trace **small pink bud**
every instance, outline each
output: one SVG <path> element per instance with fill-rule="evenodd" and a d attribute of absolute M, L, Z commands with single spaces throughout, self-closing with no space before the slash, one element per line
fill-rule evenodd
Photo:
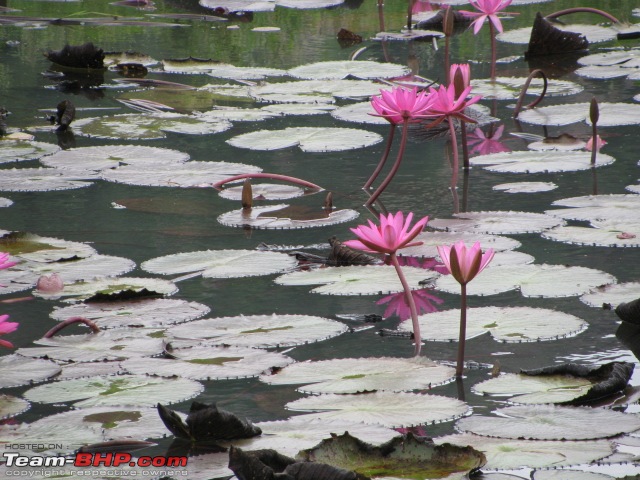
<path fill-rule="evenodd" d="M 61 291 L 64 287 L 64 283 L 57 273 L 53 273 L 48 276 L 44 275 L 39 278 L 36 285 L 36 289 L 42 292 L 51 293 L 55 293 Z"/>

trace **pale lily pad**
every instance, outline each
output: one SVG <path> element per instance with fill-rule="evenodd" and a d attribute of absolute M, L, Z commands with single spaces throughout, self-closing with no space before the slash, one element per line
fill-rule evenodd
<path fill-rule="evenodd" d="M 39 275 L 48 275 L 52 273 L 57 273 L 64 281 L 69 283 L 86 280 L 90 280 L 99 277 L 112 277 L 125 274 L 134 269 L 136 265 L 132 260 L 126 258 L 95 254 L 89 257 L 76 260 L 69 260 L 53 263 L 31 262 L 21 265 L 28 270 Z"/>
<path fill-rule="evenodd" d="M 271 76 L 282 76 L 287 75 L 287 71 L 273 68 L 253 67 L 238 67 L 233 65 L 212 61 L 203 61 L 195 59 L 181 60 L 170 60 L 162 60 L 163 69 L 166 73 L 197 74 L 205 73 L 213 77 L 230 79 L 234 80 L 238 79 L 245 80 L 261 80 Z"/>
<path fill-rule="evenodd" d="M 0 397 L 0 420 L 4 420 L 4 419 L 18 415 L 29 409 L 30 403 L 18 397 L 2 394 Z M 0 437 L 2 435 L 0 432 Z"/>
<path fill-rule="evenodd" d="M 206 8 L 214 8 L 221 7 L 231 11 L 249 11 L 253 12 L 268 11 L 272 11 L 278 6 L 299 9 L 309 9 L 333 7 L 344 3 L 344 0 L 252 0 L 248 1 L 240 0 L 199 0 L 200 5 Z"/>
<path fill-rule="evenodd" d="M 53 424 L 45 419 L 29 423 L 21 423 L 17 425 L 0 425 L 0 441 L 4 444 L 22 444 L 32 446 L 28 449 L 20 449 L 21 454 L 28 456 L 39 456 L 42 460 L 42 455 L 65 454 L 71 454 L 78 449 L 83 446 L 104 441 L 104 437 L 99 430 L 86 427 L 82 428 L 70 429 L 65 424 Z M 38 467 L 31 478 L 43 479 L 48 478 L 55 478 L 61 470 L 60 466 L 52 468 L 50 473 L 47 468 Z M 7 471 L 2 469 L 10 469 L 14 471 L 15 466 L 7 467 L 4 463 L 0 468 L 0 475 L 8 478 L 11 474 L 6 475 Z M 65 467 L 63 471 L 69 468 Z"/>
<path fill-rule="evenodd" d="M 476 415 L 461 419 L 456 424 L 456 428 L 463 432 L 468 432 L 483 436 L 514 439 L 555 440 L 588 440 L 608 438 L 624 433 L 629 433 L 640 429 L 640 418 L 635 415 L 600 408 L 578 407 L 562 407 L 550 405 L 507 406 L 494 411 L 498 416 L 484 416 Z"/>
<path fill-rule="evenodd" d="M 104 64 L 107 68 L 124 63 L 135 63 L 143 65 L 147 67 L 157 65 L 159 62 L 148 55 L 137 52 L 127 51 L 122 52 L 105 52 Z"/>
<path fill-rule="evenodd" d="M 110 169 L 124 165 L 137 165 L 152 169 L 161 164 L 173 164 L 186 162 L 190 158 L 189 154 L 174 150 L 163 148 L 128 145 L 114 145 L 112 146 L 98 146 L 67 149 L 42 158 L 40 162 L 47 166 L 61 169 L 98 171 Z"/>
<path fill-rule="evenodd" d="M 470 164 L 474 166 L 482 166 L 487 170 L 496 172 L 517 173 L 555 173 L 572 171 L 587 170 L 592 169 L 591 158 L 591 152 L 585 151 L 512 151 L 471 157 Z M 595 167 L 612 164 L 616 159 L 608 155 L 599 153 L 596 158 Z"/>
<path fill-rule="evenodd" d="M 325 114 L 331 112 L 336 108 L 334 105 L 322 104 L 317 105 L 304 103 L 290 103 L 286 104 L 280 103 L 265 106 L 260 109 L 265 112 L 269 112 L 276 115 L 305 115 L 303 116 Z"/>
<path fill-rule="evenodd" d="M 380 93 L 380 84 L 372 81 L 358 80 L 304 80 L 302 81 L 292 82 L 270 83 L 249 88 L 249 95 L 258 101 L 278 103 L 333 103 L 335 98 L 357 99 L 364 100 Z"/>
<path fill-rule="evenodd" d="M 527 80 L 527 77 L 496 77 L 495 80 L 487 79 L 474 79 L 470 82 L 473 88 L 472 93 L 475 95 L 482 95 L 483 99 L 506 100 L 516 100 L 520 95 L 522 88 Z M 573 82 L 554 79 L 548 82 L 547 89 L 545 96 L 561 96 L 574 95 L 583 91 L 585 87 Z M 537 96 L 541 94 L 544 84 L 543 80 L 538 78 L 533 78 L 530 83 L 527 94 Z"/>
<path fill-rule="evenodd" d="M 0 178 L 0 191 L 26 192 L 49 191 L 77 189 L 92 186 L 93 182 L 80 181 L 77 176 L 69 175 L 63 170 L 48 168 L 22 168 L 18 169 L 3 169 Z"/>
<path fill-rule="evenodd" d="M 53 403 L 70 402 L 77 408 L 118 406 L 122 405 L 142 407 L 147 406 L 154 406 L 158 403 L 168 404 L 180 402 L 196 396 L 202 392 L 204 387 L 198 382 L 184 378 L 165 378 L 142 375 L 122 375 L 118 376 L 95 377 L 88 379 L 65 380 L 32 388 L 24 393 L 25 398 L 31 401 L 49 404 Z"/>
<path fill-rule="evenodd" d="M 197 344 L 181 347 L 189 342 L 180 341 L 181 348 L 171 348 L 170 353 L 173 358 L 138 358 L 123 362 L 125 369 L 131 373 L 138 374 L 150 374 L 166 378 L 180 377 L 201 380 L 234 379 L 255 377 L 273 368 L 281 368 L 291 363 L 293 359 L 282 354 L 252 348 L 229 346 L 215 346 L 211 344 Z M 171 345 L 179 344 L 173 341 Z"/>
<path fill-rule="evenodd" d="M 60 298 L 64 301 L 70 303 L 99 298 L 105 300 L 109 298 L 115 299 L 119 297 L 126 296 L 140 298 L 163 295 L 171 295 L 177 292 L 178 288 L 171 282 L 163 279 L 128 277 L 111 277 L 107 278 L 99 278 L 75 283 L 65 284 L 63 290 L 50 294 L 36 290 L 34 291 L 34 295 L 48 299 L 55 299 Z"/>
<path fill-rule="evenodd" d="M 559 188 L 554 182 L 514 182 L 512 183 L 506 183 L 492 186 L 493 190 L 502 191 L 508 193 L 536 193 L 549 191 Z"/>
<path fill-rule="evenodd" d="M 263 27 L 256 27 L 251 29 L 251 31 L 256 32 L 280 32 L 282 28 L 277 27 L 273 27 L 265 26 Z"/>
<path fill-rule="evenodd" d="M 469 308 L 467 318 L 466 339 L 472 339 L 488 332 L 496 341 L 510 343 L 545 341 L 574 336 L 582 332 L 587 328 L 588 324 L 576 316 L 549 309 L 525 307 L 492 307 L 483 307 Z M 459 329 L 460 309 L 453 309 L 444 311 L 430 313 L 419 316 L 422 339 L 426 341 L 441 341 L 450 342 L 457 341 L 459 337 Z M 399 331 L 411 331 L 411 325 L 404 322 L 399 325 Z"/>
<path fill-rule="evenodd" d="M 2 197 L 0 197 L 0 208 L 4 208 L 13 205 L 13 201 L 9 199 Z"/>
<path fill-rule="evenodd" d="M 324 8 L 335 7 L 343 4 L 346 0 L 275 0 L 277 6 L 296 9 L 311 9 Z"/>
<path fill-rule="evenodd" d="M 62 372 L 55 379 L 60 380 L 87 378 L 98 376 L 102 376 L 121 375 L 126 373 L 124 369 L 118 361 L 104 361 L 100 362 L 70 363 L 62 366 Z"/>
<path fill-rule="evenodd" d="M 63 321 L 72 317 L 83 317 L 91 320 L 102 329 L 121 328 L 159 328 L 194 320 L 207 314 L 211 310 L 208 306 L 194 302 L 176 299 L 143 299 L 134 301 L 122 302 L 79 304 L 55 308 L 50 316 L 56 320 Z"/>
<path fill-rule="evenodd" d="M 565 104 L 548 106 L 526 110 L 519 114 L 518 119 L 523 122 L 538 125 L 556 126 L 573 124 L 571 123 L 584 122 L 590 125 L 589 116 L 589 103 L 577 103 L 575 104 Z M 629 125 L 635 125 L 640 123 L 640 105 L 629 103 L 609 103 L 603 102 L 599 104 L 599 114 L 598 127 Z"/>
<path fill-rule="evenodd" d="M 552 203 L 553 206 L 562 206 L 570 208 L 547 210 L 546 214 L 557 216 L 569 220 L 576 220 L 594 222 L 618 223 L 620 225 L 640 223 L 640 196 L 629 194 L 613 194 L 611 195 L 592 195 L 568 198 L 557 200 Z"/>
<path fill-rule="evenodd" d="M 17 354 L 37 358 L 48 358 L 68 362 L 90 362 L 117 361 L 132 357 L 141 357 L 147 355 L 157 355 L 163 353 L 163 338 L 157 334 L 157 330 L 133 329 L 115 329 L 108 331 L 80 335 L 58 336 L 50 338 L 44 338 L 34 341 L 39 346 L 31 347 L 24 347 L 17 350 Z"/>
<path fill-rule="evenodd" d="M 179 133 L 193 135 L 199 135 L 221 133 L 231 128 L 232 124 L 224 119 L 204 119 L 194 116 L 171 113 L 158 113 L 154 114 L 126 114 L 103 117 L 81 119 L 74 122 L 74 130 L 79 134 L 94 138 L 113 139 L 144 140 L 166 138 L 166 132 Z"/>
<path fill-rule="evenodd" d="M 286 408 L 296 411 L 317 412 L 310 414 L 306 414 L 302 418 L 312 419 L 316 418 L 329 420 L 340 419 L 380 425 L 393 428 L 398 427 L 405 427 L 428 423 L 434 423 L 450 421 L 467 414 L 470 410 L 468 405 L 457 399 L 441 396 L 426 394 L 403 392 L 379 391 L 378 392 L 347 395 L 326 394 L 302 398 L 286 404 Z"/>
<path fill-rule="evenodd" d="M 584 395 L 593 386 L 591 382 L 585 378 L 575 377 L 564 375 L 540 376 L 532 376 L 508 373 L 475 385 L 471 388 L 476 394 L 508 397 L 509 402 L 526 404 L 549 403 L 562 403 Z"/>
<path fill-rule="evenodd" d="M 305 190 L 299 187 L 277 184 L 252 184 L 251 186 L 252 196 L 253 200 L 284 200 L 299 197 L 305 195 Z M 219 194 L 222 198 L 239 201 L 242 199 L 242 193 L 243 189 L 242 185 L 237 187 L 231 187 L 223 189 Z"/>
<path fill-rule="evenodd" d="M 544 470 L 536 471 L 533 475 L 532 480 L 613 480 L 616 478 L 602 473 L 576 470 L 562 469 L 560 470 Z"/>
<path fill-rule="evenodd" d="M 590 44 L 604 42 L 617 38 L 617 32 L 614 28 L 595 25 L 581 24 L 564 24 L 554 23 L 553 26 L 562 31 L 578 33 L 584 35 Z M 505 43 L 526 44 L 530 42 L 532 27 L 525 27 L 518 29 L 514 29 L 503 32 L 496 35 L 496 39 Z"/>
<path fill-rule="evenodd" d="M 410 73 L 410 69 L 405 65 L 386 63 L 371 61 L 325 61 L 299 66 L 291 69 L 287 72 L 293 77 L 310 80 L 335 80 L 352 78 L 363 79 L 367 79 L 390 78 L 403 76 Z"/>
<path fill-rule="evenodd" d="M 634 223 L 628 223 L 617 220 L 613 222 L 600 222 L 592 221 L 591 223 L 594 228 L 589 227 L 569 226 L 561 226 L 542 233 L 542 237 L 548 239 L 565 243 L 592 246 L 619 247 L 640 247 L 640 222 Z"/>
<path fill-rule="evenodd" d="M 453 219 L 433 219 L 429 221 L 429 226 L 436 229 L 456 232 L 498 234 L 540 233 L 545 230 L 564 224 L 562 220 L 551 216 L 553 215 L 528 212 L 498 211 L 488 211 L 484 212 L 470 212 L 455 214 Z"/>
<path fill-rule="evenodd" d="M 425 40 L 433 38 L 442 38 L 445 36 L 441 31 L 431 30 L 416 29 L 414 30 L 404 30 L 400 32 L 378 32 L 371 40 L 384 41 L 404 41 Z"/>
<path fill-rule="evenodd" d="M 263 109 L 255 108 L 225 107 L 215 107 L 211 110 L 196 114 L 197 116 L 205 118 L 215 118 L 224 119 L 230 121 L 252 121 L 262 121 L 279 116 L 279 114 L 275 112 L 271 112 Z"/>
<path fill-rule="evenodd" d="M 624 283 L 600 286 L 595 287 L 594 289 L 580 297 L 581 302 L 593 307 L 601 308 L 605 305 L 614 307 L 633 300 L 637 298 L 640 291 L 640 282 L 626 282 Z"/>
<path fill-rule="evenodd" d="M 226 141 L 232 146 L 254 150 L 275 150 L 297 146 L 304 152 L 334 152 L 369 147 L 382 141 L 383 137 L 377 133 L 356 129 L 320 127 L 291 127 L 281 130 L 262 130 L 239 135 Z"/>
<path fill-rule="evenodd" d="M 372 295 L 396 293 L 404 290 L 402 285 L 393 266 L 386 265 L 378 266 L 357 266 L 331 267 L 306 271 L 297 271 L 280 276 L 275 279 L 275 283 L 288 286 L 323 285 L 310 290 L 314 293 L 330 295 Z M 439 275 L 435 272 L 413 267 L 401 267 L 410 289 L 421 289 L 421 282 L 433 280 Z"/>
<path fill-rule="evenodd" d="M 632 48 L 627 50 L 613 50 L 602 53 L 597 53 L 585 56 L 578 59 L 578 64 L 585 66 L 576 70 L 577 74 L 585 77 L 592 78 L 603 79 L 625 77 L 636 77 L 640 63 L 640 49 L 636 48 Z"/>
<path fill-rule="evenodd" d="M 349 432 L 353 435 L 362 438 L 366 438 L 368 443 L 378 445 L 400 435 L 396 430 L 376 425 L 371 425 L 345 420 L 327 420 L 319 419 L 311 420 L 295 416 L 286 420 L 263 422 L 254 424 L 262 430 L 262 435 L 248 439 L 236 440 L 232 442 L 220 442 L 224 447 L 231 444 L 244 450 L 273 449 L 284 455 L 295 457 L 301 449 L 312 448 L 324 439 L 331 437 L 331 434 Z"/>
<path fill-rule="evenodd" d="M 136 166 L 130 165 L 102 171 L 101 178 L 108 181 L 132 185 L 172 187 L 208 187 L 231 176 L 246 173 L 252 173 L 261 172 L 261 168 L 246 164 L 222 162 L 191 161 L 186 163 L 169 165 L 157 165 L 152 168 L 145 166 Z"/>
<path fill-rule="evenodd" d="M 546 468 L 553 468 L 594 462 L 612 454 L 614 450 L 613 444 L 607 440 L 584 441 L 543 441 L 491 438 L 467 433 L 434 438 L 436 444 L 450 443 L 462 446 L 469 445 L 484 453 L 487 458 L 486 469 Z"/>
<path fill-rule="evenodd" d="M 366 357 L 364 358 L 351 358 L 301 362 L 292 364 L 274 374 L 261 376 L 260 380 L 266 383 L 275 385 L 306 384 L 297 389 L 304 393 L 321 394 L 332 393 L 339 394 L 378 391 L 408 391 L 427 388 L 451 382 L 455 374 L 455 370 L 422 357 L 406 359 L 387 357 Z"/>
<path fill-rule="evenodd" d="M 11 354 L 0 357 L 0 369 L 3 373 L 0 379 L 0 388 L 9 388 L 41 382 L 47 380 L 60 373 L 62 367 L 49 360 L 35 359 L 15 354 Z"/>
<path fill-rule="evenodd" d="M 608 273 L 596 269 L 574 266 L 539 264 L 532 265 L 500 266 L 489 266 L 467 286 L 467 294 L 472 295 L 491 295 L 517 289 L 526 297 L 558 298 L 581 295 L 598 286 L 616 283 L 616 278 Z M 436 288 L 443 291 L 454 293 L 460 293 L 460 284 L 451 276 L 441 276 L 436 282 Z"/>
<path fill-rule="evenodd" d="M 0 164 L 21 161 L 35 160 L 47 155 L 51 154 L 60 150 L 58 145 L 35 141 L 15 140 L 7 140 L 5 139 L 0 141 Z"/>
<path fill-rule="evenodd" d="M 575 71 L 575 74 L 590 79 L 597 79 L 602 80 L 626 77 L 637 72 L 635 68 L 624 67 L 619 65 L 605 66 L 599 66 L 595 65 L 593 66 L 588 66 L 580 68 Z"/>
<path fill-rule="evenodd" d="M 483 248 L 491 248 L 497 252 L 513 250 L 521 246 L 520 242 L 511 238 L 498 235 L 484 234 L 473 232 L 426 231 L 419 234 L 414 241 L 420 241 L 424 244 L 417 246 L 404 248 L 397 253 L 401 256 L 438 257 L 437 246 L 445 244 L 453 244 L 458 241 L 462 241 L 466 244 L 472 244 L 479 241 Z"/>
<path fill-rule="evenodd" d="M 166 275 L 194 272 L 201 272 L 204 277 L 211 278 L 233 278 L 274 274 L 289 270 L 297 265 L 296 259 L 284 253 L 253 250 L 207 250 L 209 251 L 186 252 L 159 257 L 143 262 L 141 268 L 148 272 Z"/>
<path fill-rule="evenodd" d="M 14 269 L 2 269 L 0 272 L 0 285 L 4 286 L 0 290 L 0 294 L 4 295 L 16 292 L 27 290 L 33 287 L 37 283 L 38 277 L 35 273 Z"/>
<path fill-rule="evenodd" d="M 224 317 L 205 319 L 194 321 L 168 329 L 165 335 L 185 339 L 206 340 L 210 343 L 257 348 L 289 347 L 328 339 L 341 334 L 348 330 L 347 326 L 339 322 L 315 316 L 305 315 L 291 315 L 274 314 L 270 315 L 261 315 Z"/>
<path fill-rule="evenodd" d="M 360 214 L 355 210 L 347 209 L 335 210 L 328 213 L 321 208 L 311 210 L 307 208 L 291 206 L 284 204 L 254 207 L 250 209 L 242 209 L 234 210 L 218 216 L 218 220 L 222 225 L 234 227 L 262 229 L 298 229 L 333 225 L 354 220 Z"/>
<path fill-rule="evenodd" d="M 372 108 L 370 100 L 366 102 L 360 102 L 339 107 L 332 111 L 331 114 L 335 119 L 351 122 L 372 124 L 385 125 L 389 125 L 388 121 L 382 117 L 371 115 L 376 112 Z"/>
<path fill-rule="evenodd" d="M 67 261 L 76 258 L 86 258 L 92 256 L 97 253 L 95 249 L 89 245 L 84 243 L 64 240 L 48 237 L 42 237 L 37 235 L 24 232 L 12 232 L 0 238 L 0 251 L 9 253 L 24 260 L 28 260 L 38 262 L 52 262 Z"/>

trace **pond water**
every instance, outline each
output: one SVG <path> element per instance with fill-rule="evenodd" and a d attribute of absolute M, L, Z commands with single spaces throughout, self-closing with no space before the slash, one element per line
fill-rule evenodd
<path fill-rule="evenodd" d="M 9 110 L 8 127 L 32 133 L 36 141 L 56 145 L 60 140 L 45 119 L 61 100 L 71 100 L 77 109 L 76 122 L 92 117 L 136 112 L 117 100 L 143 98 L 173 106 L 182 113 L 207 110 L 202 101 L 171 92 L 136 90 L 117 82 L 122 76 L 110 70 L 92 88 L 68 89 L 50 72 L 57 69 L 42 53 L 90 41 L 106 52 L 136 51 L 160 62 L 191 57 L 240 67 L 288 69 L 316 62 L 351 58 L 409 66 L 413 73 L 434 81 L 444 81 L 445 40 L 385 41 L 371 39 L 381 30 L 378 7 L 373 0 L 347 2 L 348 6 L 304 10 L 279 7 L 225 22 L 183 14 L 210 14 L 191 0 L 157 0 L 146 9 L 100 1 L 6 1 L 0 4 L 7 9 L 0 32 L 0 105 Z M 314 115 L 284 115 L 261 121 L 236 121 L 224 132 L 199 135 L 171 132 L 158 139 L 99 138 L 82 134 L 79 126 L 70 142 L 75 148 L 115 145 L 153 146 L 187 153 L 192 161 L 245 163 L 269 172 L 303 178 L 332 192 L 335 208 L 356 210 L 358 218 L 333 226 L 288 230 L 235 228 L 222 225 L 217 216 L 240 207 L 240 201 L 221 198 L 213 188 L 180 188 L 129 185 L 97 179 L 88 188 L 54 191 L 0 191 L 13 205 L 0 209 L 0 228 L 90 244 L 100 254 L 128 258 L 137 265 L 127 276 L 154 276 L 140 268 L 141 263 L 165 255 L 206 250 L 255 249 L 261 244 L 295 246 L 312 253 L 327 253 L 304 247 L 324 245 L 332 235 L 343 241 L 354 237 L 350 228 L 375 218 L 363 205 L 368 197 L 361 188 L 384 151 L 389 126 L 347 122 L 325 113 Z M 415 135 L 410 138 L 400 170 L 380 199 L 379 208 L 392 212 L 400 210 L 435 219 L 450 219 L 455 212 L 505 211 L 543 213 L 557 200 L 590 195 L 633 195 L 626 187 L 638 184 L 638 121 L 630 125 L 601 127 L 599 133 L 608 144 L 601 150 L 616 161 L 595 170 L 531 173 L 496 172 L 477 166 L 458 182 L 459 204 L 450 195 L 450 144 L 444 135 L 428 141 Z M 552 289 L 528 298 L 517 290 L 468 298 L 470 307 L 535 307 L 573 314 L 589 325 L 584 332 L 549 342 L 499 343 L 486 334 L 467 341 L 467 359 L 481 366 L 467 371 L 462 385 L 453 383 L 437 387 L 432 393 L 464 399 L 476 414 L 488 414 L 504 402 L 472 393 L 472 386 L 490 377 L 491 366 L 498 362 L 503 373 L 573 361 L 589 365 L 618 361 L 638 362 L 630 349 L 615 335 L 620 322 L 613 311 L 588 305 L 576 295 L 556 297 Z M 274 283 L 274 274 L 244 278 L 189 278 L 177 282 L 178 292 L 170 297 L 210 306 L 208 317 L 282 314 L 313 315 L 331 319 L 354 314 L 388 315 L 379 295 L 323 295 L 310 292 L 312 285 L 285 286 Z M 626 78 L 594 79 L 578 74 L 576 60 L 542 64 L 525 61 L 523 54 L 528 45 L 498 42 L 498 77 L 526 77 L 532 68 L 542 68 L 553 82 L 568 81 L 579 87 L 578 94 L 547 96 L 540 106 L 589 103 L 594 96 L 599 102 L 624 102 L 637 108 L 638 81 Z M 547 239 L 537 232 L 505 235 L 522 244 L 516 249 L 534 257 L 534 263 L 594 269 L 613 276 L 620 285 L 639 281 L 638 247 L 584 246 Z M 203 382 L 204 390 L 196 398 L 259 422 L 284 419 L 294 415 L 284 404 L 305 396 L 292 386 L 269 385 L 253 378 Z M 376 133 L 386 140 L 371 146 L 335 152 L 305 152 L 296 147 L 273 150 L 242 149 L 226 142 L 239 135 L 264 129 L 277 131 L 291 127 L 332 127 L 362 129 Z M 295 361 L 386 356 L 408 358 L 414 352 L 409 339 L 378 335 L 380 328 L 395 329 L 400 319 L 392 314 L 374 326 L 343 319 L 355 331 L 285 351 Z M 554 137 L 567 133 L 584 141 L 591 136 L 591 126 L 584 122 L 545 127 L 512 119 L 515 100 L 482 100 L 480 104 L 498 121 L 482 128 L 486 135 L 504 127 L 500 140 L 503 150 L 526 150 L 530 140 L 512 133 Z M 55 308 L 67 305 L 60 301 L 35 297 L 25 301 L 3 303 L 1 311 L 21 326 L 6 338 L 18 348 L 29 347 L 57 322 L 49 316 Z M 507 9 L 519 14 L 502 20 L 506 32 L 530 26 L 537 11 L 545 14 L 577 6 L 599 8 L 633 24 L 640 14 L 633 0 L 589 1 L 559 0 L 551 2 L 518 2 Z M 470 62 L 474 79 L 489 78 L 491 57 L 489 34 L 487 25 L 476 37 L 470 30 L 451 38 L 451 63 Z M 289 81 L 289 77 L 237 81 L 200 74 L 168 73 L 160 63 L 150 66 L 146 78 L 201 87 L 208 84 L 233 85 Z M 399 33 L 406 20 L 406 1 L 388 0 L 384 7 L 385 31 Z M 69 403 L 34 403 L 14 421 L 29 422 L 70 409 Z M 455 358 L 457 343 L 426 341 L 421 355 L 451 364 Z M 514 182 L 552 182 L 557 188 L 537 193 L 508 193 L 493 187 Z M 639 39 L 612 39 L 590 45 L 590 53 L 638 48 Z M 438 311 L 460 308 L 458 293 L 430 290 Z M 209 100 L 208 106 L 261 107 L 267 103 L 228 98 Z M 341 48 L 335 36 L 342 27 L 364 37 L 362 43 Z M 325 192 L 289 201 L 320 211 Z M 454 421 L 427 426 L 430 437 L 454 433 Z M 4 22 L 8 16 L 69 19 L 59 25 L 42 21 Z M 572 23 L 598 24 L 605 19 L 583 12 L 569 17 Z M 4 169 L 40 167 L 38 159 L 2 164 Z M 345 94 L 334 102 L 339 107 L 368 99 Z M 638 472 L 637 467 L 631 464 L 612 470 L 617 477 Z M 2 295 L 1 301 L 31 296 L 31 289 Z M 171 438 L 157 439 L 156 455 L 165 452 Z M 637 211 L 628 213 L 629 233 L 638 226 Z M 29 387 L 6 388 L 0 393 L 21 396 Z M 111 25 L 76 20 L 114 17 Z M 175 410 L 187 412 L 190 400 L 172 405 Z M 629 295 L 628 302 L 640 296 L 640 287 Z M 70 327 L 65 333 L 84 333 L 79 327 Z M 455 1 L 456 8 L 472 9 L 470 5 Z M 120 24 L 124 21 L 140 21 L 140 25 Z M 640 384 L 636 373 L 629 384 Z M 0 356 L 13 353 L 2 348 Z"/>

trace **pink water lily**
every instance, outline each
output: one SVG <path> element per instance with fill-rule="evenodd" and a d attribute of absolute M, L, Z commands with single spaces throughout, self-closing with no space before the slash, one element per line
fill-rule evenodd
<path fill-rule="evenodd" d="M 453 64 L 450 66 L 449 77 L 449 83 L 454 84 L 457 96 L 459 97 L 462 93 L 464 89 L 470 86 L 470 68 L 469 64 Z M 458 83 L 457 78 L 461 81 Z"/>
<path fill-rule="evenodd" d="M 9 261 L 10 254 L 5 252 L 0 252 L 0 269 L 6 269 L 11 267 L 17 264 L 18 262 Z"/>
<path fill-rule="evenodd" d="M 394 215 L 390 213 L 388 216 L 380 215 L 380 225 L 376 225 L 370 220 L 368 220 L 369 226 L 363 225 L 350 229 L 358 238 L 358 240 L 349 240 L 343 243 L 350 247 L 368 252 L 377 253 L 395 254 L 399 249 L 411 246 L 421 245 L 423 242 L 411 242 L 423 229 L 428 221 L 429 217 L 427 216 L 418 221 L 414 226 L 410 228 L 411 222 L 413 218 L 413 213 L 409 213 L 406 218 L 402 212 L 398 212 Z"/>
<path fill-rule="evenodd" d="M 472 87 L 468 86 L 457 94 L 455 84 L 451 83 L 448 86 L 440 85 L 438 89 L 430 87 L 430 95 L 432 102 L 427 112 L 423 117 L 434 117 L 435 121 L 428 125 L 428 127 L 436 126 L 446 119 L 458 118 L 460 120 L 472 123 L 477 123 L 472 119 L 464 114 L 464 110 L 468 107 L 478 102 L 482 97 L 478 95 L 468 99 L 467 98 L 471 91 Z"/>
<path fill-rule="evenodd" d="M 0 336 L 13 332 L 18 328 L 19 324 L 15 322 L 7 322 L 9 315 L 0 315 Z M 0 339 L 0 346 L 8 348 L 14 348 L 14 345 L 10 342 Z"/>
<path fill-rule="evenodd" d="M 36 289 L 41 292 L 50 293 L 55 293 L 63 290 L 64 287 L 64 283 L 60 276 L 56 273 L 52 273 L 50 276 L 45 275 L 41 276 L 37 281 L 36 285 Z"/>
<path fill-rule="evenodd" d="M 479 12 L 464 11 L 464 13 L 472 17 L 476 17 L 472 24 L 474 28 L 474 34 L 478 33 L 482 27 L 487 17 L 499 33 L 503 32 L 503 28 L 498 13 L 508 14 L 502 10 L 506 9 L 512 2 L 512 0 L 470 0 L 471 5 Z"/>
<path fill-rule="evenodd" d="M 401 87 L 397 87 L 390 90 L 380 90 L 380 95 L 372 97 L 371 104 L 374 109 L 377 113 L 371 115 L 383 117 L 393 124 L 399 124 L 405 122 L 417 122 L 421 120 L 421 115 L 428 109 L 430 100 L 425 91 L 418 91 L 417 87 L 410 88 Z"/>
<path fill-rule="evenodd" d="M 603 146 L 607 144 L 608 143 L 604 140 L 598 135 L 597 134 L 595 144 L 598 152 Z M 590 137 L 585 146 L 585 149 L 589 151 L 593 151 L 594 137 L 592 137 L 594 136 Z"/>

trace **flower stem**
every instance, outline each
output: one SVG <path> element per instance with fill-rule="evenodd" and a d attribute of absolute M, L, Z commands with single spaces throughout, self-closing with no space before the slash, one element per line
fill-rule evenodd
<path fill-rule="evenodd" d="M 393 178 L 397 172 L 401 163 L 404 153 L 406 145 L 408 134 L 408 119 L 405 119 L 403 126 L 402 135 L 399 149 L 395 163 L 390 171 L 387 176 L 370 197 L 365 203 L 365 205 L 369 205 L 375 202 L 378 197 L 386 188 Z"/>
<path fill-rule="evenodd" d="M 489 22 L 490 31 L 491 47 L 491 82 L 495 81 L 496 73 L 497 50 L 496 47 L 496 36 L 495 29 L 492 22 Z"/>
<path fill-rule="evenodd" d="M 84 317 L 72 317 L 58 324 L 45 333 L 44 338 L 49 338 L 53 337 L 56 333 L 70 325 L 77 323 L 83 323 L 91 329 L 92 333 L 96 333 L 100 332 L 100 328 L 92 321 Z"/>
<path fill-rule="evenodd" d="M 324 189 L 323 188 L 315 184 L 298 178 L 285 175 L 266 173 L 247 173 L 245 174 L 241 174 L 229 177 L 212 185 L 213 188 L 220 190 L 223 185 L 230 182 L 250 178 L 262 178 L 286 181 L 308 188 L 320 191 Z"/>
<path fill-rule="evenodd" d="M 391 264 L 393 264 L 400 281 L 404 289 L 406 298 L 410 309 L 411 314 L 414 338 L 415 345 L 414 356 L 418 356 L 420 355 L 422 339 L 421 338 L 420 327 L 417 314 L 417 310 L 415 304 L 411 290 L 403 273 L 396 256 L 395 252 L 390 255 Z"/>
<path fill-rule="evenodd" d="M 363 187 L 364 190 L 368 189 L 378 176 L 380 172 L 384 166 L 388 158 L 391 148 L 396 129 L 396 125 L 392 123 L 390 125 L 390 130 L 386 147 L 384 153 L 374 171 Z"/>
<path fill-rule="evenodd" d="M 454 117 L 449 117 L 448 120 L 451 139 L 452 144 L 453 164 L 453 169 L 451 183 L 451 189 L 454 190 L 457 185 L 459 165 L 458 151 L 457 138 L 455 131 Z"/>
<path fill-rule="evenodd" d="M 456 372 L 456 377 L 458 378 L 462 377 L 464 366 L 465 345 L 466 337 L 467 304 L 467 297 L 466 284 L 461 284 L 461 305 L 460 322 L 459 341 L 457 357 Z"/>

